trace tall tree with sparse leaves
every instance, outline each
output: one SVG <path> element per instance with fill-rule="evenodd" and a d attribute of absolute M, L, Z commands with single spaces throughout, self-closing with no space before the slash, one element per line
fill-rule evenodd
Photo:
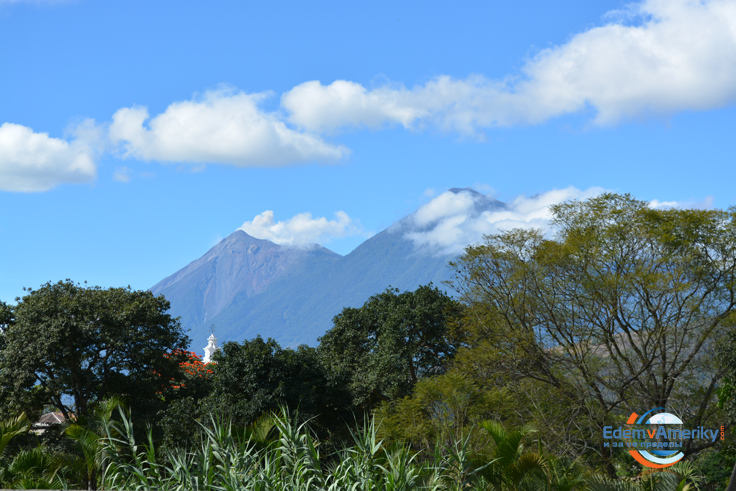
<path fill-rule="evenodd" d="M 536 230 L 514 230 L 487 237 L 483 244 L 469 247 L 455 263 L 454 284 L 469 307 L 466 322 L 475 335 L 477 345 L 489 345 L 498 353 L 496 369 L 506 376 L 532 379 L 557 387 L 569 408 L 579 408 L 597 429 L 600 456 L 610 475 L 615 475 L 610 448 L 605 448 L 600 432 L 604 425 L 620 424 L 624 415 L 667 406 L 689 425 L 717 425 L 716 389 L 724 371 L 718 364 L 717 347 L 734 324 L 736 307 L 736 210 L 656 209 L 628 195 L 605 194 L 588 200 L 566 202 L 552 206 L 553 239 Z M 683 452 L 687 455 L 712 446 L 713 442 L 686 441 Z"/>

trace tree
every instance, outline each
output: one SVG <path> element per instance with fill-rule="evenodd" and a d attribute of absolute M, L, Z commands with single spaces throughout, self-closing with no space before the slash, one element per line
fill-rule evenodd
<path fill-rule="evenodd" d="M 66 418 L 87 418 L 94 404 L 112 395 L 122 395 L 141 414 L 148 414 L 160 405 L 166 385 L 161 382 L 178 376 L 180 360 L 164 354 L 185 348 L 188 342 L 178 322 L 168 314 L 169 304 L 163 296 L 154 297 L 150 292 L 119 288 L 84 287 L 68 280 L 54 284 L 48 283 L 37 290 L 30 290 L 12 310 L 13 320 L 4 330 L 5 346 L 0 356 L 0 384 L 12 398 L 21 400 L 28 391 L 38 394 L 45 403 L 60 410 Z"/>
<path fill-rule="evenodd" d="M 233 420 L 247 424 L 255 422 L 261 415 L 278 412 L 283 405 L 291 411 L 298 411 L 303 418 L 317 417 L 318 426 L 328 431 L 341 430 L 350 414 L 350 399 L 342 380 L 332 378 L 323 365 L 314 348 L 299 346 L 296 350 L 281 348 L 274 339 L 263 340 L 260 336 L 240 343 L 228 342 L 215 355 L 212 382 L 212 394 L 202 404 L 202 409 L 229 417 Z"/>
<path fill-rule="evenodd" d="M 13 321 L 12 308 L 4 302 L 0 301 L 0 339 L 2 339 L 4 334 Z M 3 345 L 0 345 L 0 349 L 2 349 Z"/>
<path fill-rule="evenodd" d="M 718 391 L 719 401 L 719 406 L 724 409 L 726 417 L 726 423 L 730 426 L 736 425 L 736 330 L 731 330 L 726 337 L 725 342 L 720 345 L 719 354 L 724 371 L 724 377 Z M 734 453 L 733 432 L 729 432 L 727 443 L 727 447 L 720 457 L 725 460 L 734 461 Z M 732 491 L 736 490 L 736 461 L 732 469 L 728 491 Z M 724 467 L 722 462 L 718 462 L 716 466 Z"/>
<path fill-rule="evenodd" d="M 7 339 L 6 334 L 8 330 L 13 323 L 13 314 L 11 306 L 9 306 L 4 302 L 0 301 L 0 368 L 2 365 L 2 355 L 7 343 Z M 0 385 L 0 392 L 4 388 Z"/>
<path fill-rule="evenodd" d="M 566 202 L 551 207 L 554 239 L 548 239 L 538 230 L 515 230 L 486 237 L 483 244 L 469 247 L 455 263 L 454 284 L 468 305 L 468 329 L 476 334 L 476 345 L 488 344 L 499 353 L 496 369 L 507 376 L 534 379 L 557 388 L 570 406 L 581 409 L 599 430 L 605 425 L 620 424 L 622 415 L 658 407 L 668 407 L 690 426 L 705 425 L 716 413 L 715 390 L 722 373 L 713 354 L 720 339 L 733 325 L 736 302 L 736 210 L 656 210 L 628 195 L 604 194 L 591 200 Z M 604 448 L 600 437 L 598 450 L 610 475 L 615 474 L 609 449 Z M 684 453 L 689 455 L 713 444 L 685 442 Z"/>
<path fill-rule="evenodd" d="M 10 392 L 9 387 L 2 383 L 2 378 L 1 376 L 3 363 L 2 361 L 4 350 L 7 344 L 7 338 L 6 334 L 13 321 L 12 308 L 0 300 L 0 410 L 5 414 L 19 413 L 22 412 L 21 406 L 26 406 L 23 404 L 11 403 Z M 19 406 L 14 408 L 13 406 Z"/>
<path fill-rule="evenodd" d="M 401 293 L 396 289 L 389 288 L 382 293 L 372 296 L 361 308 L 346 308 L 333 319 L 334 327 L 320 338 L 319 350 L 326 365 L 337 373 L 345 373 L 349 377 L 355 405 L 371 408 L 376 402 L 394 399 L 409 395 L 413 387 L 421 377 L 443 373 L 457 348 L 448 338 L 450 320 L 461 311 L 460 303 L 430 284 L 411 291 Z"/>
<path fill-rule="evenodd" d="M 382 403 L 376 410 L 375 415 L 380 424 L 379 432 L 392 442 L 409 443 L 413 449 L 423 449 L 430 453 L 439 447 L 449 448 L 456 442 L 463 440 L 469 433 L 475 436 L 467 442 L 475 453 L 485 445 L 486 441 L 480 442 L 476 435 L 479 423 L 495 415 L 494 410 L 500 409 L 505 402 L 505 393 L 487 391 L 477 383 L 454 369 L 442 375 L 424 378 L 417 383 L 411 395 L 394 401 Z"/>

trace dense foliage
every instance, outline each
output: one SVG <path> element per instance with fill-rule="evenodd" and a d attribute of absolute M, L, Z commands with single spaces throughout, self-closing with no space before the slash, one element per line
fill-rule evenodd
<path fill-rule="evenodd" d="M 84 418 L 89 415 L 95 402 L 113 395 L 123 395 L 142 412 L 149 413 L 158 407 L 162 388 L 161 377 L 165 380 L 178 376 L 179 365 L 176 359 L 164 357 L 166 353 L 185 348 L 188 341 L 177 322 L 166 313 L 170 304 L 162 297 L 154 297 L 150 292 L 133 291 L 129 288 L 87 288 L 68 281 L 54 284 L 49 283 L 23 297 L 12 310 L 13 319 L 4 331 L 4 347 L 0 365 L 0 386 L 4 388 L 5 405 L 11 407 L 19 401 L 29 401 L 55 407 L 68 419 L 73 415 Z"/>
<path fill-rule="evenodd" d="M 456 284 L 469 308 L 464 326 L 471 332 L 477 356 L 465 356 L 463 365 L 488 378 L 505 377 L 515 383 L 532 380 L 552 387 L 583 428 L 577 454 L 596 455 L 612 477 L 617 474 L 610 449 L 603 447 L 602 428 L 621 420 L 626 415 L 656 407 L 675 409 L 688 426 L 719 426 L 716 390 L 723 373 L 716 351 L 736 321 L 736 212 L 711 210 L 655 210 L 629 196 L 605 194 L 587 201 L 558 204 L 551 208 L 556 234 L 551 240 L 538 231 L 515 230 L 487 238 L 484 244 L 469 247 L 456 263 Z M 699 452 L 716 442 L 688 443 L 682 451 L 687 455 Z"/>
<path fill-rule="evenodd" d="M 293 410 L 298 409 L 303 417 L 316 418 L 322 436 L 326 437 L 334 432 L 345 433 L 345 423 L 352 418 L 350 397 L 343 379 L 333 377 L 325 368 L 315 349 L 303 345 L 294 350 L 281 348 L 277 342 L 271 339 L 267 340 L 258 337 L 242 343 L 228 342 L 215 354 L 214 363 L 208 364 L 205 380 L 207 391 L 188 392 L 188 396 L 172 403 L 161 415 L 160 425 L 164 433 L 164 441 L 169 444 L 181 444 L 196 441 L 198 425 L 211 426 L 210 415 L 247 425 L 253 423 L 262 415 L 277 410 L 281 404 Z M 184 364 L 182 369 L 191 371 L 190 364 Z M 186 382 L 187 387 L 194 382 L 203 383 L 201 377 L 199 381 Z M 182 427 L 189 430 L 182 433 Z"/>
<path fill-rule="evenodd" d="M 514 230 L 487 237 L 484 243 L 471 246 L 454 263 L 457 300 L 430 284 L 405 293 L 391 288 L 373 296 L 360 308 L 343 308 L 317 347 L 284 348 L 270 338 L 226 343 L 209 364 L 185 349 L 187 341 L 164 298 L 129 289 L 88 288 L 66 281 L 32 290 L 14 306 L 0 303 L 0 487 L 137 489 L 278 490 L 648 490 L 723 489 L 736 459 L 730 430 L 725 441 L 685 445 L 686 459 L 663 472 L 643 469 L 627 452 L 602 446 L 602 426 L 622 423 L 630 413 L 665 406 L 692 426 L 715 427 L 736 422 L 736 212 L 712 210 L 655 210 L 629 196 L 608 194 L 586 201 L 552 206 L 554 237 L 538 231 Z M 61 411 L 67 422 L 30 433 L 31 423 L 46 411 Z"/>
<path fill-rule="evenodd" d="M 416 383 L 422 378 L 443 373 L 454 355 L 457 348 L 450 337 L 449 321 L 461 311 L 460 303 L 430 284 L 411 292 L 402 292 L 389 288 L 385 292 L 372 296 L 361 308 L 346 308 L 334 318 L 334 327 L 320 338 L 320 353 L 332 371 L 346 374 L 350 381 L 350 387 L 357 407 L 371 408 L 377 402 L 391 400 L 408 395 Z"/>

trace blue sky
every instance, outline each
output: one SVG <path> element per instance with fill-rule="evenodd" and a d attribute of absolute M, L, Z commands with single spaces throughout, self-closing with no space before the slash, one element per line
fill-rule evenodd
<path fill-rule="evenodd" d="M 450 187 L 471 187 L 515 205 L 505 224 L 540 224 L 547 204 L 611 189 L 658 204 L 725 208 L 735 204 L 734 167 L 736 107 L 736 1 L 617 1 L 413 2 L 39 1 L 0 1 L 0 300 L 11 301 L 27 288 L 67 278 L 95 285 L 147 288 L 203 254 L 218 241 L 240 227 L 254 235 L 288 244 L 316 241 L 342 254 L 419 207 L 448 219 L 432 240 L 455 251 L 492 225 L 461 222 L 466 205 L 442 194 Z"/>

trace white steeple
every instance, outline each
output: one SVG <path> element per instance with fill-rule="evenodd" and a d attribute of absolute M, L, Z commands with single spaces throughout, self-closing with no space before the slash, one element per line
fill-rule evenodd
<path fill-rule="evenodd" d="M 204 348 L 205 354 L 203 359 L 203 363 L 210 363 L 212 355 L 218 350 L 221 349 L 217 345 L 217 339 L 212 332 L 208 339 L 208 345 Z"/>

